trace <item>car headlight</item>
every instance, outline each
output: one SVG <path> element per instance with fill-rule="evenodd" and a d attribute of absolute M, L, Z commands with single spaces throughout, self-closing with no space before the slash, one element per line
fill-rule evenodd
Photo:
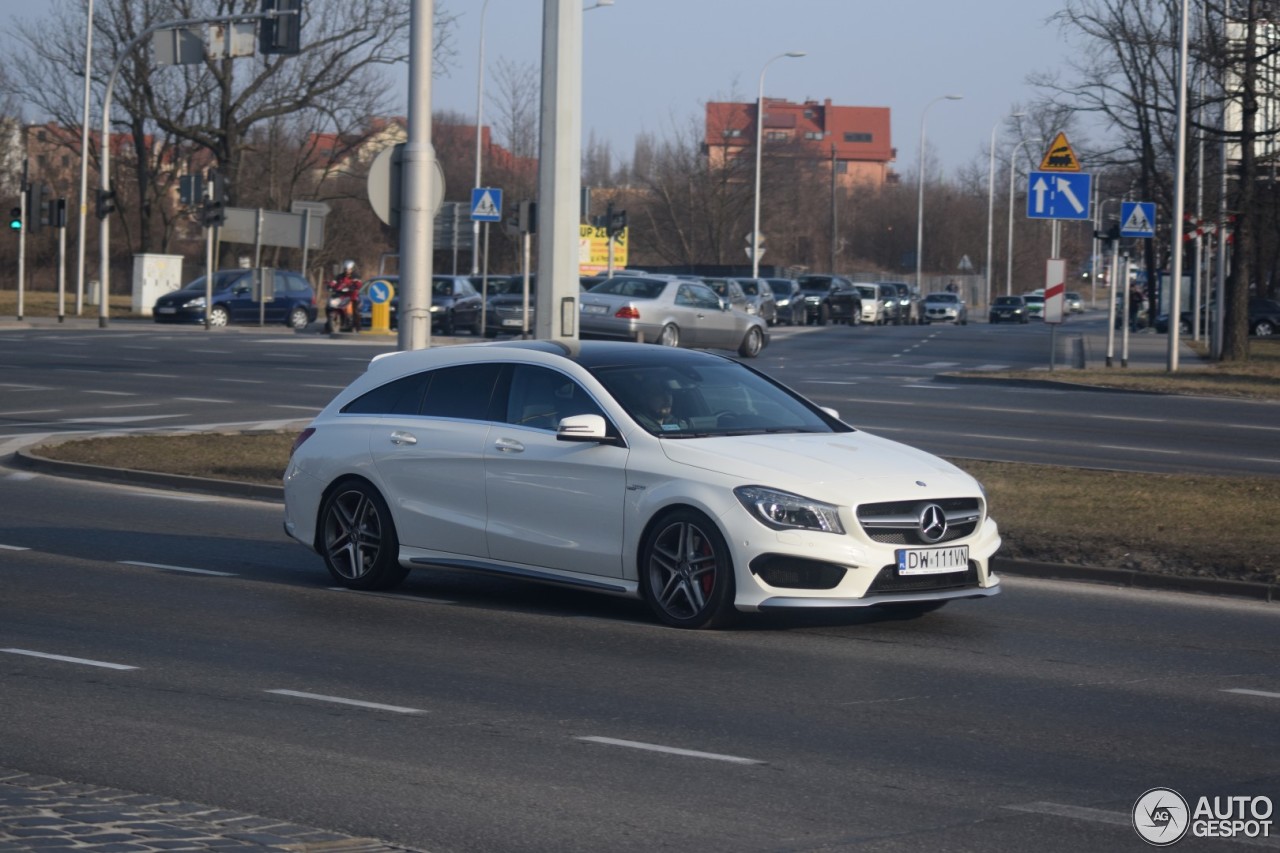
<path fill-rule="evenodd" d="M 441 310 L 440 306 L 433 304 L 429 310 L 432 313 L 437 313 Z"/>
<path fill-rule="evenodd" d="M 205 307 L 206 302 L 204 297 L 202 296 L 183 303 L 182 308 L 201 308 Z"/>
<path fill-rule="evenodd" d="M 845 532 L 836 506 L 802 497 L 798 495 L 758 486 L 744 486 L 734 489 L 734 494 L 743 506 L 760 522 L 775 530 L 806 529 L 841 534 Z"/>

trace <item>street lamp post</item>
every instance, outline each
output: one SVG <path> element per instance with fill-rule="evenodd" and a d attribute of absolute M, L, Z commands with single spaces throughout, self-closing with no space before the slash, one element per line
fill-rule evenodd
<path fill-rule="evenodd" d="M 986 303 L 989 308 L 991 303 L 992 289 L 993 223 L 994 195 L 994 175 L 996 136 L 999 125 L 999 122 L 992 128 L 989 164 L 989 191 L 988 208 L 987 249 L 985 269 L 985 280 Z M 1015 112 L 1010 114 L 1009 118 L 1020 118 L 1026 116 L 1025 112 Z"/>
<path fill-rule="evenodd" d="M 86 220 L 88 205 L 88 158 L 92 56 L 92 40 L 94 21 L 94 0 L 88 0 L 83 98 L 83 109 L 81 141 L 79 228 L 77 235 L 77 248 L 78 258 L 77 267 L 76 316 L 82 314 L 85 285 L 86 250 Z"/>
<path fill-rule="evenodd" d="M 1026 143 L 1041 141 L 1038 137 L 1020 141 L 1014 148 L 1011 154 L 1009 185 L 1009 205 L 1008 228 L 1007 255 L 1006 295 L 1011 295 L 1013 256 L 1014 187 L 1015 169 L 1018 152 Z"/>
<path fill-rule="evenodd" d="M 485 28 L 485 21 L 489 0 L 484 0 L 480 14 L 480 34 L 478 58 L 477 91 L 475 133 L 475 156 L 474 187 L 480 188 L 482 176 L 482 128 Z M 471 276 L 479 275 L 480 220 L 473 220 L 473 236 Z"/>
<path fill-rule="evenodd" d="M 930 107 L 942 100 L 961 100 L 963 95 L 942 95 L 929 102 L 922 111 L 921 116 L 918 173 L 917 237 L 915 290 L 921 293 L 922 269 L 923 221 L 923 199 L 925 152 L 925 120 Z"/>
<path fill-rule="evenodd" d="M 764 84 L 766 70 L 774 61 L 786 57 L 797 58 L 807 55 L 802 51 L 790 51 L 773 57 L 763 65 L 759 78 L 756 120 L 756 145 L 753 217 L 753 226 L 751 238 L 752 258 L 752 277 L 756 279 L 759 275 L 759 249 L 762 140 Z"/>

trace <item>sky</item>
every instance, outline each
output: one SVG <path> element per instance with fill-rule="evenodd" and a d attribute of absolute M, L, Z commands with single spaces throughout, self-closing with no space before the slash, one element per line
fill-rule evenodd
<path fill-rule="evenodd" d="M 1071 47 L 1049 17 L 1062 8 L 1063 0 L 696 0 L 616 0 L 614 5 L 583 13 L 583 133 L 609 142 L 615 157 L 629 161 L 638 133 L 669 139 L 702 114 L 706 101 L 755 101 L 763 65 L 782 52 L 805 51 L 806 56 L 772 61 L 765 73 L 765 96 L 798 101 L 831 99 L 835 106 L 889 106 L 897 172 L 916 173 L 922 111 L 935 97 L 956 94 L 964 98 L 930 106 L 925 120 L 927 149 L 947 173 L 981 157 L 984 163 L 993 127 L 1017 105 L 1031 101 L 1036 91 L 1025 82 L 1029 74 L 1066 67 Z M 496 108 L 490 98 L 497 60 L 540 65 L 542 0 L 490 0 L 484 26 L 486 117 Z M 457 53 L 447 76 L 434 79 L 433 107 L 475 116 L 481 0 L 437 0 L 437 5 L 458 16 L 453 45 Z"/>

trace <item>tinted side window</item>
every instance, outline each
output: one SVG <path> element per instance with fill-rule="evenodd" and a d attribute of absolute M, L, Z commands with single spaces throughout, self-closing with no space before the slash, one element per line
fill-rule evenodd
<path fill-rule="evenodd" d="M 595 414 L 603 416 L 603 412 L 579 384 L 559 372 L 545 368 L 517 364 L 513 369 L 505 415 L 506 422 L 555 431 L 561 418 L 582 414 Z"/>
<path fill-rule="evenodd" d="M 387 414 L 416 415 L 420 408 L 424 392 L 430 381 L 431 373 L 425 372 L 400 378 L 374 389 L 349 403 L 341 410 L 346 413 L 359 414 Z"/>
<path fill-rule="evenodd" d="M 482 420 L 490 419 L 490 407 L 501 366 L 496 364 L 475 364 L 443 368 L 433 372 L 421 413 L 430 416 Z"/>

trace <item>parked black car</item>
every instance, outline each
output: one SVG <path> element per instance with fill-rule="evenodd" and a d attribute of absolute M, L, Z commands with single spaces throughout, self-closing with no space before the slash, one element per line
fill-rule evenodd
<path fill-rule="evenodd" d="M 831 321 L 830 293 L 846 288 L 853 289 L 853 283 L 850 279 L 840 276 L 828 274 L 807 274 L 796 277 L 804 297 L 805 314 L 802 323 L 825 325 Z"/>
<path fill-rule="evenodd" d="M 1249 300 L 1247 325 L 1250 336 L 1269 337 L 1280 331 L 1280 301 L 1256 297 Z M 1181 324 L 1180 329 L 1182 333 L 1190 333 L 1192 325 L 1192 311 L 1182 311 L 1181 316 Z M 1167 333 L 1169 328 L 1168 315 L 1162 313 L 1156 317 L 1155 328 L 1158 333 Z M 1206 328 L 1208 324 L 1208 311 L 1202 308 L 1201 321 L 1201 329 Z"/>
<path fill-rule="evenodd" d="M 481 318 L 482 297 L 466 276 L 456 275 L 438 275 L 433 277 L 432 285 L 431 324 L 433 332 L 451 336 L 462 330 L 466 330 L 478 336 L 482 333 Z M 398 311 L 401 293 L 398 276 L 378 276 L 371 279 L 361 291 L 360 308 L 364 328 L 371 328 L 372 304 L 368 297 L 368 284 L 374 281 L 387 281 L 397 292 L 390 302 L 390 329 L 398 328 Z"/>

